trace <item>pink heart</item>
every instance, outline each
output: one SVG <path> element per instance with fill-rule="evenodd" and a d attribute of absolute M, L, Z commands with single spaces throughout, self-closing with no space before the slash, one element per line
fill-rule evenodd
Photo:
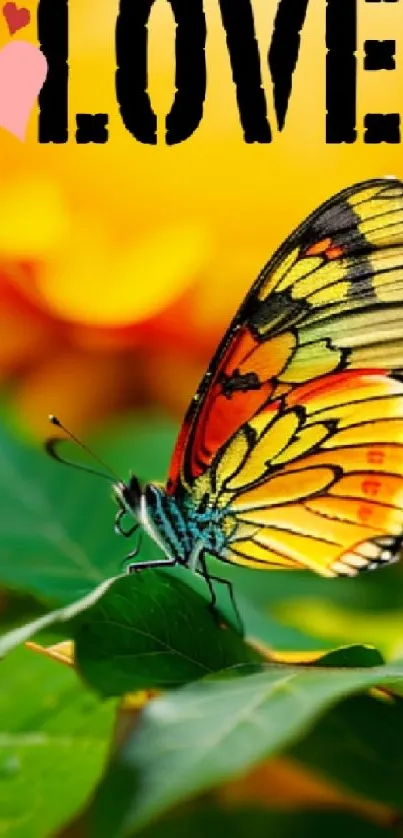
<path fill-rule="evenodd" d="M 46 58 L 38 48 L 28 42 L 20 41 L 15 41 L 6 45 L 0 52 L 0 125 L 22 141 L 25 139 L 26 130 L 31 111 L 46 78 L 48 66 Z"/>
<path fill-rule="evenodd" d="M 29 9 L 22 7 L 18 8 L 14 2 L 7 2 L 3 8 L 3 14 L 5 18 L 11 35 L 20 29 L 28 25 L 29 25 L 31 17 Z"/>

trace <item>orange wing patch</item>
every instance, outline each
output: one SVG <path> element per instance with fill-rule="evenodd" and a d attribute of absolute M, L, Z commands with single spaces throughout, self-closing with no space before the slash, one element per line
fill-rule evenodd
<path fill-rule="evenodd" d="M 197 421 L 192 438 L 190 465 L 190 479 L 198 477 L 210 465 L 217 450 L 243 425 L 251 419 L 273 395 L 275 379 L 286 366 L 294 350 L 295 340 L 291 332 L 281 336 L 268 343 L 261 343 L 246 329 L 242 329 L 237 334 L 227 351 L 220 366 L 216 371 Z"/>
<path fill-rule="evenodd" d="M 303 255 L 307 257 L 323 255 L 329 261 L 340 258 L 344 252 L 344 248 L 339 245 L 334 244 L 331 238 L 329 237 L 310 246 L 304 251 Z"/>

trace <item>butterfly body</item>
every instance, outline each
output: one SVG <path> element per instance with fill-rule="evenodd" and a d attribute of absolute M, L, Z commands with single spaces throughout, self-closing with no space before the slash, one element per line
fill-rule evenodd
<path fill-rule="evenodd" d="M 403 542 L 403 182 L 386 178 L 360 183 L 332 197 L 304 221 L 267 263 L 246 297 L 217 350 L 184 419 L 172 459 L 166 487 L 150 484 L 143 490 L 121 486 L 117 497 L 164 551 L 166 562 L 182 564 L 207 575 L 205 557 L 209 553 L 226 562 L 262 569 L 310 569 L 324 576 L 352 575 L 396 561 Z"/>
<path fill-rule="evenodd" d="M 174 496 L 169 495 L 163 486 L 151 483 L 146 485 L 134 505 L 127 498 L 127 487 L 123 484 L 115 485 L 115 493 L 124 510 L 131 512 L 138 522 L 160 547 L 169 560 L 197 570 L 199 556 L 205 552 L 221 558 L 231 535 L 233 534 L 237 526 L 234 518 L 226 506 L 212 506 L 207 495 L 202 498 L 201 503 L 196 506 L 193 500 L 183 494 Z"/>

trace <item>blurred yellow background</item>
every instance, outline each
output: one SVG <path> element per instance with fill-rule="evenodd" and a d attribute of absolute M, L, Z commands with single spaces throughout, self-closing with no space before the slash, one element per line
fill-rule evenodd
<path fill-rule="evenodd" d="M 168 1 L 156 0 L 149 25 L 149 93 L 159 120 L 159 142 L 156 147 L 140 145 L 123 126 L 116 103 L 114 37 L 118 0 L 70 0 L 70 141 L 63 145 L 38 144 L 36 112 L 32 114 L 25 144 L 0 129 L 1 179 L 0 226 L 0 374 L 18 418 L 39 437 L 47 435 L 46 415 L 55 411 L 77 432 L 130 405 L 155 406 L 179 419 L 216 343 L 258 271 L 274 249 L 300 220 L 333 192 L 355 181 L 387 174 L 403 176 L 402 145 L 364 145 L 362 125 L 365 112 L 399 112 L 403 106 L 402 50 L 403 10 L 401 4 L 358 2 L 358 115 L 359 139 L 351 146 L 325 144 L 325 0 L 313 0 L 309 5 L 285 128 L 280 135 L 276 130 L 267 57 L 278 2 L 252 0 L 273 141 L 267 145 L 248 145 L 243 140 L 229 58 L 217 0 L 206 0 L 208 85 L 203 120 L 191 139 L 173 147 L 164 146 L 164 116 L 170 110 L 174 93 L 174 22 Z M 363 72 L 363 42 L 368 38 L 397 40 L 397 69 L 392 72 Z M 109 113 L 109 143 L 77 145 L 74 141 L 76 112 Z M 32 23 L 15 37 L 36 42 L 35 8 L 31 7 Z M 4 19 L 0 23 L 1 45 L 11 40 Z"/>

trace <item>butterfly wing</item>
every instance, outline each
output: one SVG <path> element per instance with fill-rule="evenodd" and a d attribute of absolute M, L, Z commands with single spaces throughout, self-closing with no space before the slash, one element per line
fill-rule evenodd
<path fill-rule="evenodd" d="M 175 447 L 169 474 L 168 491 L 172 494 L 181 480 L 189 489 L 193 481 L 210 465 L 215 454 L 234 432 L 270 399 L 274 399 L 283 391 L 327 373 L 380 365 L 394 370 L 403 364 L 403 183 L 393 179 L 379 179 L 356 185 L 334 196 L 303 222 L 266 265 L 249 292 L 223 339 L 190 405 Z"/>
<path fill-rule="evenodd" d="M 403 365 L 403 183 L 391 178 L 362 183 L 343 191 L 319 208 L 294 232 L 261 272 L 221 343 L 189 409 L 174 452 L 167 489 L 172 495 L 179 490 L 189 492 L 196 503 L 208 493 L 211 502 L 229 508 L 237 526 L 224 521 L 232 541 L 222 559 L 260 566 L 308 566 L 328 575 L 354 571 L 390 558 L 400 544 L 403 463 L 401 459 L 403 386 L 395 375 Z M 356 427 L 357 410 L 364 421 Z M 325 538 L 332 521 L 332 537 Z M 321 413 L 324 399 L 327 412 Z M 347 554 L 351 560 L 345 571 Z"/>
<path fill-rule="evenodd" d="M 353 371 L 321 377 L 311 386 L 301 385 L 275 403 L 270 403 L 239 430 L 217 455 L 211 468 L 195 482 L 195 492 L 200 498 L 207 493 L 216 506 L 223 509 L 229 536 L 222 558 L 228 561 L 261 568 L 284 567 L 308 567 L 323 575 L 352 575 L 395 559 L 402 541 L 403 523 L 403 383 L 383 374 Z"/>

